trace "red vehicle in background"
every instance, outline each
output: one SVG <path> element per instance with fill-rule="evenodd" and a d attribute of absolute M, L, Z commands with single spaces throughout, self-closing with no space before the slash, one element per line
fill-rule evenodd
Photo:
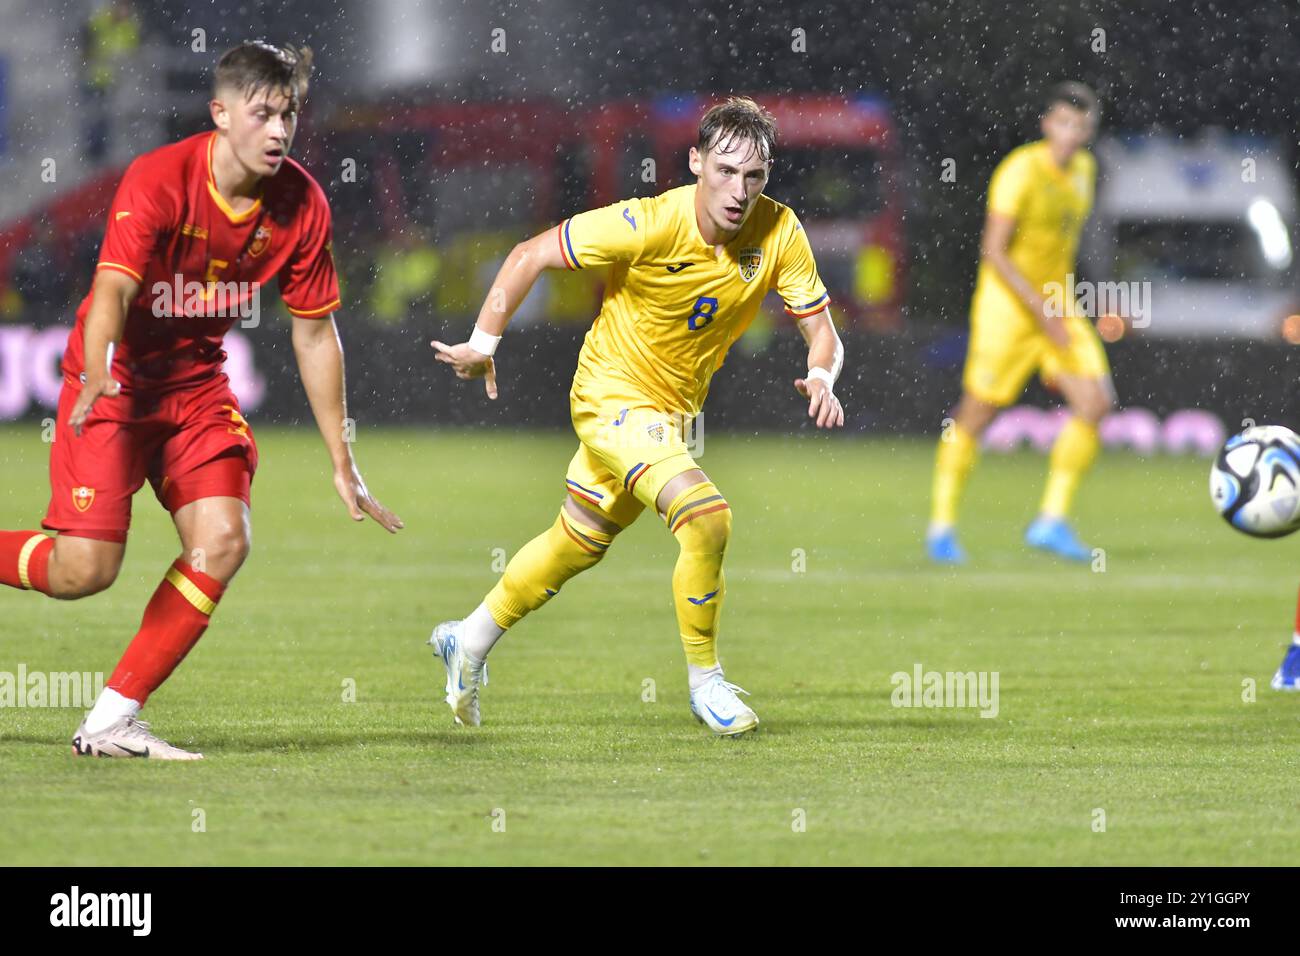
<path fill-rule="evenodd" d="M 554 101 L 353 105 L 310 120 L 298 139 L 300 160 L 326 186 L 334 212 L 336 253 L 349 312 L 400 323 L 410 308 L 431 309 L 443 317 L 473 316 L 501 260 L 517 241 L 567 216 L 632 195 L 652 195 L 689 181 L 686 153 L 695 140 L 699 117 L 715 98 L 690 96 L 620 101 L 569 109 Z M 809 236 L 839 326 L 897 331 L 905 288 L 905 251 L 897 173 L 900 160 L 894 121 L 880 100 L 835 95 L 755 95 L 775 116 L 780 130 L 776 163 L 767 193 L 797 211 Z M 41 221 L 61 237 L 102 232 L 104 214 L 122 170 L 113 170 L 0 232 L 0 289 L 12 289 L 10 263 Z M 599 303 L 598 276 L 574 273 L 544 276 L 516 317 L 516 322 L 589 321 Z M 80 297 L 90 275 L 68 276 Z M 785 321 L 773 297 L 771 320 Z"/>

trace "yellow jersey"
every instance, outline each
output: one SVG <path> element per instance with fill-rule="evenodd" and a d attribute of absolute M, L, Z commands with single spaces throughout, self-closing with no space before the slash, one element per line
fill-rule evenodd
<path fill-rule="evenodd" d="M 1020 146 L 1007 155 L 995 170 L 989 188 L 987 211 L 1015 219 L 1015 229 L 1009 244 L 1008 257 L 1017 270 L 1041 293 L 1049 283 L 1065 284 L 1067 274 L 1073 272 L 1081 231 L 1093 203 L 1097 165 L 1092 155 L 1083 149 L 1077 150 L 1063 169 L 1052 159 L 1047 142 L 1042 140 Z M 992 322 L 1012 311 L 1022 320 L 1034 321 L 1028 310 L 987 261 L 980 263 L 972 309 L 974 314 Z M 1073 310 L 1075 303 L 1067 302 L 1067 309 Z"/>
<path fill-rule="evenodd" d="M 700 235 L 695 212 L 695 185 L 686 185 L 647 199 L 630 199 L 573 216 L 560 224 L 557 234 L 564 260 L 570 270 L 609 267 L 601 311 L 584 339 L 570 397 L 575 402 L 601 402 L 612 396 L 649 397 L 663 410 L 693 417 L 701 410 L 712 377 L 730 347 L 753 320 L 767 291 L 775 289 L 795 319 L 811 316 L 827 306 L 830 298 L 818 275 L 808 239 L 795 214 L 785 205 L 761 194 L 739 233 L 719 253 Z"/>

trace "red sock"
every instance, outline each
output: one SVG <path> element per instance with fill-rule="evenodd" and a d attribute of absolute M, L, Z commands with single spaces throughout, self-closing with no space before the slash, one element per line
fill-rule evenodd
<path fill-rule="evenodd" d="M 166 680 L 206 630 L 213 612 L 225 589 L 220 582 L 179 559 L 172 566 L 147 605 L 140 628 L 107 683 L 107 687 L 143 705 L 150 694 Z"/>
<path fill-rule="evenodd" d="M 14 588 L 36 590 L 48 595 L 48 567 L 49 557 L 54 545 L 54 538 L 38 531 L 0 531 L 0 583 Z"/>

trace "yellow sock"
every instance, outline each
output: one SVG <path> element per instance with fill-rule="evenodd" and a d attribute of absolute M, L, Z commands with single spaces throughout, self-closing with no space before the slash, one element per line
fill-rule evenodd
<path fill-rule="evenodd" d="M 721 607 L 725 594 L 725 580 L 722 565 L 731 530 L 731 512 L 728 504 L 712 482 L 703 482 L 681 493 L 669 506 L 666 512 L 667 526 L 677 539 L 681 549 L 673 574 L 673 592 L 681 639 L 688 663 L 706 669 L 717 667 L 716 639 Z"/>
<path fill-rule="evenodd" d="M 937 451 L 932 486 L 931 527 L 952 527 L 956 522 L 960 495 L 977 459 L 978 445 L 975 437 L 954 423 L 941 436 Z"/>
<path fill-rule="evenodd" d="M 597 564 L 613 541 L 613 536 L 588 526 L 561 510 L 556 522 L 546 531 L 525 544 L 510 560 L 501 578 L 484 600 L 498 626 L 507 629 L 555 595 L 569 578 Z"/>
<path fill-rule="evenodd" d="M 1051 449 L 1047 482 L 1039 513 L 1049 517 L 1062 518 L 1068 513 L 1080 480 L 1095 460 L 1100 446 L 1098 430 L 1095 425 L 1077 417 L 1071 417 L 1058 435 Z"/>

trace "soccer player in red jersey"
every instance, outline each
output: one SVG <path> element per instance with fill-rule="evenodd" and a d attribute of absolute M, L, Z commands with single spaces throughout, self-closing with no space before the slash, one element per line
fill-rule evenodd
<path fill-rule="evenodd" d="M 331 314 L 341 306 L 331 251 L 331 213 L 323 190 L 288 154 L 311 70 L 311 52 L 247 41 L 224 54 L 216 67 L 210 111 L 216 129 L 142 155 L 128 167 L 111 206 L 92 290 L 81 305 L 62 362 L 64 379 L 50 464 L 51 500 L 42 526 L 58 536 L 31 531 L 0 531 L 0 583 L 62 599 L 82 598 L 110 587 L 121 569 L 133 495 L 147 479 L 177 527 L 182 551 L 151 598 L 137 633 L 72 741 L 75 754 L 180 759 L 200 758 L 155 737 L 136 714 L 198 640 L 250 548 L 250 486 L 257 463 L 256 443 L 223 371 L 223 337 L 235 321 L 259 306 L 261 285 L 274 279 L 293 318 L 292 339 L 305 391 L 334 465 L 334 486 L 356 522 L 368 516 L 394 534 L 403 523 L 370 495 L 344 438 L 346 410 L 341 343 Z"/>

